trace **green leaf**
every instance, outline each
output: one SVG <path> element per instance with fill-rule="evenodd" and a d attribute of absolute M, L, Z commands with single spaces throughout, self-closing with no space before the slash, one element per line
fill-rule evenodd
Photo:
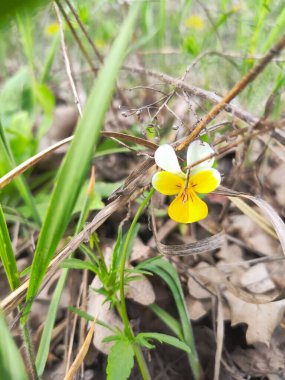
<path fill-rule="evenodd" d="M 123 242 L 122 227 L 123 226 L 119 225 L 118 230 L 118 234 L 117 238 L 113 251 L 111 267 L 110 271 L 113 272 L 114 272 L 118 269 L 120 253 L 122 249 Z"/>
<path fill-rule="evenodd" d="M 125 380 L 129 378 L 132 369 L 134 364 L 134 351 L 131 343 L 127 340 L 120 340 L 115 343 L 112 347 L 108 356 L 107 371 L 107 380 Z"/>
<path fill-rule="evenodd" d="M 0 174 L 2 175 L 14 168 L 16 166 L 14 158 L 8 142 L 5 136 L 4 130 L 0 122 L 0 149 L 1 153 L 0 160 Z M 41 221 L 40 217 L 36 208 L 33 197 L 29 189 L 23 176 L 18 176 L 20 177 L 15 178 L 14 182 L 16 187 L 21 195 L 36 223 L 40 225 Z"/>
<path fill-rule="evenodd" d="M 46 213 L 49 205 L 50 194 L 43 191 L 34 196 L 34 200 L 36 204 L 37 210 L 41 218 L 44 219 Z M 79 194 L 75 205 L 72 212 L 72 215 L 76 214 L 80 212 L 84 206 L 86 199 L 87 195 L 86 194 L 89 183 L 89 180 L 84 183 L 81 189 Z M 99 210 L 103 208 L 105 204 L 102 202 L 101 193 L 93 191 L 94 195 L 88 206 L 92 210 Z M 31 209 L 25 205 L 17 209 L 27 218 L 29 218 L 32 216 Z"/>
<path fill-rule="evenodd" d="M 88 321 L 92 322 L 94 321 L 94 317 L 88 313 L 84 311 L 79 309 L 72 306 L 70 306 L 69 305 L 68 310 L 78 315 Z"/>
<path fill-rule="evenodd" d="M 20 34 L 23 50 L 25 54 L 31 70 L 31 72 L 34 77 L 34 25 L 31 13 L 26 11 L 27 10 L 24 10 L 16 15 L 17 23 Z"/>
<path fill-rule="evenodd" d="M 153 339 L 158 341 L 161 343 L 165 343 L 175 347 L 184 351 L 185 351 L 190 354 L 191 352 L 190 348 L 183 342 L 175 337 L 160 333 L 141 333 L 136 336 L 136 340 L 137 338 L 139 342 L 141 338 L 147 340 L 151 340 Z"/>
<path fill-rule="evenodd" d="M 149 305 L 150 310 L 156 314 L 169 328 L 179 339 L 183 339 L 183 334 L 181 326 L 178 321 L 167 312 L 163 309 L 158 306 L 159 305 L 153 304 L 151 305 Z"/>
<path fill-rule="evenodd" d="M 196 349 L 192 330 L 190 320 L 184 298 L 184 296 L 178 275 L 175 269 L 169 262 L 162 258 L 158 258 L 160 259 L 145 262 L 140 264 L 140 268 L 148 270 L 161 277 L 168 285 L 173 295 L 176 304 L 180 319 L 183 335 L 183 339 L 184 343 L 188 346 L 191 352 L 188 355 L 189 362 L 195 379 L 199 379 L 201 371 L 200 369 L 200 365 Z"/>
<path fill-rule="evenodd" d="M 83 318 L 88 321 L 92 322 L 94 321 L 94 317 L 88 313 L 80 309 L 76 308 L 72 306 L 69 306 L 68 309 L 69 310 L 74 313 L 78 315 L 82 318 Z M 115 333 L 117 332 L 117 330 L 109 325 L 100 320 L 97 320 L 96 323 Z"/>
<path fill-rule="evenodd" d="M 122 184 L 122 182 L 118 182 L 108 183 L 100 181 L 96 181 L 95 188 L 95 193 L 98 193 L 102 196 L 100 197 L 106 198 L 110 196 L 112 192 L 119 188 Z"/>
<path fill-rule="evenodd" d="M 276 78 L 273 92 L 277 92 L 282 89 L 285 85 L 285 73 L 284 71 L 280 71 L 277 76 Z"/>
<path fill-rule="evenodd" d="M 0 346 L 0 378 L 4 380 L 28 380 L 28 376 L 27 376 L 23 362 L 16 345 L 11 336 L 1 311 L 0 312 L 0 329 L 1 333 Z"/>
<path fill-rule="evenodd" d="M 51 91 L 45 84 L 41 83 L 35 83 L 34 86 L 34 92 L 37 100 L 40 105 L 44 111 L 47 115 L 51 115 L 54 109 L 55 103 L 55 98 L 52 92 Z"/>
<path fill-rule="evenodd" d="M 272 46 L 283 33 L 285 26 L 285 9 L 283 6 L 283 9 L 279 15 L 278 16 L 274 23 L 274 25 L 271 29 L 265 41 L 263 46 L 262 51 L 265 52 Z"/>
<path fill-rule="evenodd" d="M 115 41 L 102 69 L 100 71 L 94 86 L 91 92 L 82 117 L 78 124 L 73 140 L 59 172 L 56 183 L 42 228 L 40 232 L 39 238 L 32 265 L 31 276 L 27 293 L 27 300 L 34 298 L 44 277 L 47 267 L 68 224 L 79 193 L 87 172 L 94 149 L 100 135 L 100 131 L 103 125 L 105 114 L 110 104 L 118 73 L 123 62 L 128 44 L 137 14 L 141 5 L 138 1 L 130 9 L 129 14 L 121 28 L 120 34 Z M 22 319 L 22 324 L 26 321 L 28 313 L 31 307 L 31 303 L 28 305 Z"/>
<path fill-rule="evenodd" d="M 8 230 L 1 205 L 0 206 L 0 256 L 6 275 L 8 281 L 11 289 L 12 290 L 19 286 L 20 282 L 16 262 Z"/>
<path fill-rule="evenodd" d="M 60 35 L 61 34 L 57 33 L 54 38 L 52 43 L 47 54 L 47 56 L 45 62 L 44 62 L 42 71 L 40 77 L 40 82 L 43 83 L 47 81 L 48 79 L 51 68 L 54 61 L 55 56 L 60 43 Z"/>
<path fill-rule="evenodd" d="M 51 339 L 57 313 L 62 293 L 66 280 L 68 271 L 64 271 L 58 281 L 51 302 L 48 312 L 47 317 L 45 321 L 44 328 L 41 338 L 36 358 L 36 365 L 38 376 L 42 376 L 45 368 L 46 363 L 48 356 Z"/>
<path fill-rule="evenodd" d="M 126 256 L 126 260 L 128 260 L 131 254 L 135 241 L 136 238 L 138 234 L 140 228 L 140 224 L 138 222 L 134 227 L 131 234 L 130 239 L 128 243 L 128 246 Z"/>
<path fill-rule="evenodd" d="M 103 339 L 102 342 L 111 342 L 122 341 L 120 340 L 124 339 L 124 335 L 123 337 L 121 333 L 118 334 L 114 335 L 111 335 Z"/>
<path fill-rule="evenodd" d="M 200 47 L 196 39 L 193 35 L 190 35 L 186 37 L 183 42 L 183 47 L 186 52 L 194 56 L 197 56 L 200 52 Z"/>
<path fill-rule="evenodd" d="M 89 259 L 93 264 L 94 265 L 99 266 L 100 262 L 96 255 L 94 253 L 90 248 L 83 244 L 81 244 L 79 248 L 81 252 L 89 258 Z"/>
<path fill-rule="evenodd" d="M 102 196 L 101 189 L 97 187 L 97 182 L 95 186 L 95 187 L 90 195 L 91 196 L 92 194 L 92 198 L 89 205 L 89 209 L 92 210 L 100 210 L 105 206 L 102 200 Z M 85 202 L 87 195 L 87 190 L 89 185 L 89 181 L 88 179 L 83 185 L 73 210 L 73 214 L 77 213 L 81 211 Z"/>
<path fill-rule="evenodd" d="M 98 273 L 98 271 L 96 267 L 91 263 L 87 261 L 85 261 L 78 259 L 74 258 L 70 258 L 65 260 L 64 260 L 60 267 L 65 268 L 73 269 L 86 270 L 84 269 L 91 271 L 96 274 Z"/>
<path fill-rule="evenodd" d="M 23 67 L 17 71 L 14 75 L 5 81 L 0 92 L 0 114 L 14 112 L 20 110 L 21 101 L 22 97 L 22 93 L 26 87 L 31 85 L 31 82 L 28 69 L 27 67 Z"/>

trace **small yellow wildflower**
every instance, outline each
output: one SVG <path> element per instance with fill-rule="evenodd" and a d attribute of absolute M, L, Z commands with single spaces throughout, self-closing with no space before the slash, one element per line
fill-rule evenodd
<path fill-rule="evenodd" d="M 195 14 L 185 19 L 184 23 L 186 27 L 200 30 L 204 28 L 204 22 L 202 18 L 198 15 L 195 15 Z"/>
<path fill-rule="evenodd" d="M 207 204 L 196 194 L 206 194 L 215 190 L 219 185 L 221 181 L 221 177 L 219 171 L 213 168 L 214 158 L 206 160 L 190 169 L 190 174 L 188 179 L 186 175 L 181 169 L 174 149 L 170 145 L 166 144 L 160 146 L 155 153 L 155 160 L 157 165 L 164 170 L 155 174 L 152 179 L 152 184 L 155 189 L 161 193 L 167 195 L 177 195 L 168 208 L 168 213 L 171 219 L 179 223 L 192 223 L 205 218 L 208 214 L 208 209 Z M 197 140 L 189 145 L 187 152 L 187 166 L 191 165 L 215 152 L 207 143 Z"/>
<path fill-rule="evenodd" d="M 45 29 L 45 33 L 47 36 L 51 36 L 57 33 L 59 29 L 59 27 L 58 23 L 52 23 L 48 25 Z"/>

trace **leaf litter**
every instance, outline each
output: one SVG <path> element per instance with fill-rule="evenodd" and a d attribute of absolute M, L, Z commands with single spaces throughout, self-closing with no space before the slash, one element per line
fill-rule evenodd
<path fill-rule="evenodd" d="M 165 216 L 165 198 L 155 204 L 157 225 L 156 239 L 149 236 L 155 231 L 149 231 L 150 222 L 142 219 L 140 238 L 135 241 L 131 259 L 134 266 L 139 262 L 162 253 L 175 265 L 182 282 L 187 306 L 194 328 L 198 350 L 205 370 L 206 378 L 228 379 L 230 374 L 235 374 L 236 378 L 266 376 L 271 380 L 281 378 L 285 373 L 284 356 L 285 342 L 284 335 L 284 302 L 282 291 L 285 287 L 284 272 L 284 260 L 273 261 L 284 254 L 285 242 L 284 223 L 274 209 L 284 218 L 284 145 L 265 141 L 269 148 L 267 153 L 262 157 L 262 144 L 253 140 L 260 138 L 257 134 L 252 140 L 251 149 L 246 153 L 239 174 L 239 182 L 228 193 L 224 190 L 208 197 L 210 213 L 208 221 L 214 227 L 212 232 L 201 223 L 195 226 L 177 226 Z M 157 302 L 176 317 L 177 311 L 169 293 L 163 284 L 153 276 L 147 278 L 143 276 L 139 281 L 131 281 L 126 287 L 126 294 L 134 303 L 136 311 L 132 317 L 132 323 L 148 328 L 153 325 L 157 332 L 165 327 L 149 313 L 146 305 Z M 132 172 L 125 184 L 112 195 L 129 194 L 149 183 L 145 170 L 153 165 L 151 152 L 143 166 L 137 163 L 143 160 L 132 153 L 109 156 L 106 160 L 97 160 L 98 176 L 107 181 L 120 180 Z M 198 114 L 201 107 L 204 113 L 205 104 L 186 93 L 187 83 L 181 92 L 177 87 L 177 100 L 162 109 L 157 121 L 164 125 L 181 125 L 169 134 L 169 142 L 174 141 L 183 136 L 187 125 L 199 123 Z M 101 287 L 103 283 L 97 277 L 89 279 L 88 313 L 122 330 L 122 322 L 109 302 L 100 294 L 92 291 Z M 150 351 L 151 364 L 164 378 L 175 379 L 190 378 L 187 370 L 183 370 L 183 358 L 172 355 L 171 350 L 163 348 L 154 354 Z M 243 149 L 245 141 L 235 139 L 225 130 L 225 141 L 217 147 L 225 148 L 232 142 L 237 144 L 220 155 L 219 166 L 224 168 L 224 182 L 234 183 L 231 169 L 237 165 L 238 156 Z M 217 124 L 226 121 L 237 135 L 244 126 L 238 119 L 241 114 L 244 121 L 250 120 L 251 128 L 259 119 L 238 108 L 242 101 L 234 100 L 237 111 L 227 116 L 225 112 L 216 117 Z M 126 130 L 130 131 L 135 117 L 126 118 L 119 114 L 116 119 L 110 111 L 106 121 L 106 129 L 113 134 Z M 70 288 L 66 288 L 60 307 L 56 328 L 61 326 L 61 319 L 69 297 L 74 301 L 77 296 L 76 289 L 81 287 L 79 278 L 72 272 Z M 47 304 L 50 298 L 48 289 L 53 287 L 54 277 L 43 292 L 34 307 L 33 328 L 43 323 L 43 309 L 41 302 Z M 96 323 L 93 341 L 96 349 L 107 354 L 112 344 L 101 341 L 111 333 L 104 327 Z M 114 235 L 114 230 L 127 213 L 121 210 L 102 228 L 102 241 Z M 63 133 L 70 134 L 73 127 L 75 115 L 66 108 L 63 114 L 69 125 L 63 127 Z M 51 349 L 53 358 L 62 357 L 63 344 L 58 343 L 56 336 Z M 42 148 L 64 136 L 53 135 L 54 129 L 42 141 Z M 146 125 L 151 117 L 152 107 L 139 112 Z M 227 197 L 222 194 L 227 194 L 235 205 L 231 204 L 221 217 L 222 208 L 226 209 Z M 91 366 L 85 372 L 86 379 L 88 371 L 91 379 L 97 369 Z M 212 125 L 206 135 L 211 140 L 216 127 Z M 252 167 L 261 156 L 262 162 L 258 170 Z M 144 145 L 151 149 L 152 139 L 148 136 Z M 145 99 L 150 98 L 155 101 L 155 96 L 144 93 Z M 214 103 L 219 102 L 219 97 L 213 92 Z M 25 253 L 19 260 L 27 260 L 29 254 Z M 105 251 L 106 258 L 111 255 L 110 249 Z M 51 372 L 51 377 L 58 376 L 58 371 Z M 248 204 L 248 200 L 255 202 L 258 207 Z M 62 123 L 57 112 L 56 122 Z M 259 193 L 260 197 L 245 196 Z M 57 166 L 57 161 L 46 164 Z M 59 372 L 65 373 L 61 364 Z M 129 211 L 136 207 L 133 202 Z M 161 76 L 160 80 L 171 79 Z M 140 180 L 132 182 L 141 175 Z M 232 106 L 226 106 L 227 112 Z M 182 102 L 183 96 L 188 101 Z M 264 185 L 258 187 L 260 181 Z M 265 260 L 257 263 L 257 259 Z"/>

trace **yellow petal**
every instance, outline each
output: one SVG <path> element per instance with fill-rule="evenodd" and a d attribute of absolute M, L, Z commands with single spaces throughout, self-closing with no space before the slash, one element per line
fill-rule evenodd
<path fill-rule="evenodd" d="M 152 184 L 155 189 L 161 193 L 165 195 L 174 195 L 182 191 L 186 182 L 181 178 L 175 174 L 166 171 L 162 171 L 155 174 L 152 178 Z"/>
<path fill-rule="evenodd" d="M 206 170 L 202 170 L 190 177 L 189 183 L 189 187 L 191 187 L 194 191 L 202 194 L 211 192 L 215 190 L 219 185 L 221 181 L 221 177 L 219 171 L 211 168 Z"/>
<path fill-rule="evenodd" d="M 186 193 L 183 191 L 179 193 L 179 194 L 170 205 L 168 209 L 168 213 L 171 219 L 179 223 L 192 223 L 203 219 L 207 216 L 208 212 L 208 208 L 205 202 L 200 199 L 195 192 L 190 189 L 186 189 Z"/>

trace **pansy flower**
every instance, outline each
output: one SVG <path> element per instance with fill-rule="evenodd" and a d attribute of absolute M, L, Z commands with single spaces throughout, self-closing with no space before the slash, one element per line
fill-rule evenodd
<path fill-rule="evenodd" d="M 219 185 L 221 181 L 221 177 L 219 171 L 213 168 L 214 158 L 207 159 L 191 168 L 188 176 L 182 171 L 175 152 L 171 145 L 166 144 L 160 146 L 155 153 L 155 162 L 163 171 L 154 174 L 152 181 L 152 185 L 156 190 L 165 195 L 176 195 L 175 199 L 173 200 L 168 209 L 168 213 L 171 219 L 179 223 L 192 223 L 205 218 L 208 214 L 208 209 L 207 205 L 199 196 L 199 194 L 206 194 L 215 190 Z M 214 153 L 213 149 L 207 143 L 197 140 L 189 145 L 187 152 L 187 167 Z"/>

